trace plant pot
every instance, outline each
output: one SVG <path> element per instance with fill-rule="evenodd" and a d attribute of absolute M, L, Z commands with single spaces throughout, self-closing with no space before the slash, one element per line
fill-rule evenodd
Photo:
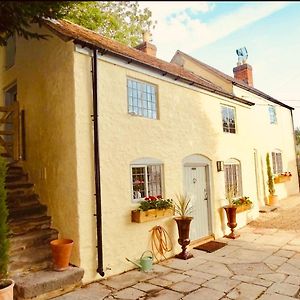
<path fill-rule="evenodd" d="M 151 209 L 147 211 L 135 210 L 131 211 L 131 222 L 140 223 L 151 221 L 161 218 L 171 216 L 174 214 L 174 210 L 173 208 L 169 208 L 167 209 Z"/>
<path fill-rule="evenodd" d="M 71 254 L 73 246 L 73 240 L 69 239 L 58 239 L 50 242 L 52 252 L 53 264 L 53 269 L 56 271 L 63 271 L 67 269 L 69 265 L 70 259 Z"/>
<path fill-rule="evenodd" d="M 273 206 L 278 205 L 279 201 L 278 200 L 278 196 L 276 195 L 269 195 L 269 200 L 268 204 L 269 206 Z"/>
<path fill-rule="evenodd" d="M 0 300 L 13 300 L 13 293 L 14 281 L 10 279 L 5 279 L 1 280 L 0 281 Z"/>
<path fill-rule="evenodd" d="M 239 234 L 235 233 L 234 229 L 237 225 L 236 220 L 236 212 L 237 208 L 236 206 L 232 206 L 228 205 L 223 207 L 226 213 L 227 217 L 227 224 L 230 229 L 231 229 L 231 233 L 229 235 L 225 235 L 225 237 L 232 239 L 235 239 L 240 236 Z"/>
<path fill-rule="evenodd" d="M 174 220 L 176 221 L 178 229 L 179 237 L 178 242 L 182 247 L 182 252 L 179 254 L 174 256 L 177 258 L 186 260 L 192 257 L 194 256 L 190 253 L 188 253 L 186 249 L 187 247 L 190 243 L 189 235 L 190 229 L 190 224 L 193 218 L 194 217 L 182 217 L 184 218 L 179 217 L 175 217 Z"/>

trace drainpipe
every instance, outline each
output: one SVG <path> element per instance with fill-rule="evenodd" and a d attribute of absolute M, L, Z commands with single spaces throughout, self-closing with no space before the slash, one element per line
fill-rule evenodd
<path fill-rule="evenodd" d="M 299 167 L 297 161 L 297 151 L 296 142 L 295 131 L 294 122 L 293 115 L 293 111 L 294 110 L 290 109 L 291 116 L 292 126 L 294 141 L 295 156 L 296 158 L 296 167 L 298 175 L 298 183 L 299 187 L 298 191 L 300 192 L 300 174 L 299 176 L 300 172 Z"/>
<path fill-rule="evenodd" d="M 98 264 L 97 271 L 102 277 L 105 275 L 103 269 L 103 259 L 102 236 L 102 218 L 101 197 L 101 193 L 100 170 L 100 151 L 99 147 L 98 124 L 98 101 L 97 78 L 97 50 L 93 48 L 92 65 L 92 77 L 93 99 L 93 111 L 92 120 L 94 123 L 94 159 L 95 181 L 95 186 L 96 208 L 96 212 L 97 240 L 97 244 Z"/>

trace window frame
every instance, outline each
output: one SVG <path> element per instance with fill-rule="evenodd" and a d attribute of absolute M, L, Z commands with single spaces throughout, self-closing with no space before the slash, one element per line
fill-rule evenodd
<path fill-rule="evenodd" d="M 272 162 L 272 168 L 273 174 L 281 174 L 283 171 L 283 166 L 282 151 L 276 149 L 271 152 Z"/>
<path fill-rule="evenodd" d="M 237 134 L 237 118 L 236 107 L 224 104 L 221 104 L 221 119 L 222 123 L 223 133 L 236 134 Z M 230 131 L 230 126 L 228 122 L 225 124 L 228 124 L 228 131 L 225 131 L 226 128 L 224 127 L 223 110 L 224 108 L 233 110 L 234 124 L 234 132 Z"/>
<path fill-rule="evenodd" d="M 147 162 L 144 163 L 130 164 L 130 173 L 131 179 L 130 177 L 131 193 L 131 202 L 134 203 L 138 203 L 144 199 L 144 197 L 154 196 L 158 196 L 156 195 L 149 195 L 149 191 L 148 172 L 148 167 L 153 166 L 159 166 L 160 174 L 160 187 L 161 195 L 163 195 L 163 181 L 164 183 L 163 176 L 163 164 L 159 162 L 153 162 L 145 163 Z M 144 168 L 145 186 L 145 196 L 140 198 L 134 198 L 133 179 L 133 168 Z"/>
<path fill-rule="evenodd" d="M 278 124 L 277 116 L 276 107 L 275 105 L 270 105 L 269 103 L 268 107 L 269 119 L 270 124 L 274 125 Z"/>
<path fill-rule="evenodd" d="M 237 182 L 236 187 L 237 185 L 237 191 L 234 196 L 235 198 L 237 197 L 241 197 L 243 194 L 242 175 L 241 161 L 240 163 L 240 161 L 234 158 L 224 161 L 224 178 L 225 188 L 225 192 L 227 192 L 227 186 L 230 186 L 228 185 L 233 183 L 229 182 L 229 184 L 227 184 L 227 178 L 226 167 L 229 166 L 234 166 L 232 165 L 238 166 L 238 172 L 235 177 L 237 178 Z M 232 178 L 231 179 L 234 177 L 231 175 Z"/>

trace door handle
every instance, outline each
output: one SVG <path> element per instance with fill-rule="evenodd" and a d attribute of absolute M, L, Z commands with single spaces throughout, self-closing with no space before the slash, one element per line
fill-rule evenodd
<path fill-rule="evenodd" d="M 204 201 L 208 201 L 208 195 L 206 189 L 204 189 Z"/>

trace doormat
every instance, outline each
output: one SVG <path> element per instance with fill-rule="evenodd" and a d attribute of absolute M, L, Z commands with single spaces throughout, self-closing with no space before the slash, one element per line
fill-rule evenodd
<path fill-rule="evenodd" d="M 205 251 L 211 253 L 227 245 L 227 243 L 220 242 L 214 241 L 210 241 L 206 243 L 198 246 L 194 247 L 194 249 Z"/>

